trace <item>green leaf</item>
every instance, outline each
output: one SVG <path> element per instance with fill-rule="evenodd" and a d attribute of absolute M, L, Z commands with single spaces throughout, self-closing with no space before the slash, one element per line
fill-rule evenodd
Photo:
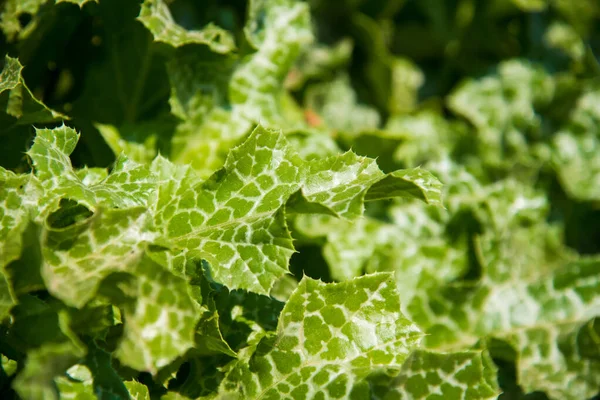
<path fill-rule="evenodd" d="M 5 35 L 10 41 L 14 41 L 19 36 L 24 37 L 31 28 L 24 30 L 23 29 L 19 21 L 19 17 L 24 14 L 35 15 L 40 7 L 47 1 L 45 0 L 27 0 L 23 1 L 19 0 L 10 0 L 1 5 L 3 6 L 2 13 L 0 17 L 0 27 Z"/>
<path fill-rule="evenodd" d="M 150 400 L 150 397 L 147 386 L 135 381 L 127 381 L 124 383 L 130 395 L 133 400 Z"/>
<path fill-rule="evenodd" d="M 419 198 L 430 204 L 441 206 L 441 183 L 430 173 L 419 168 L 408 170 L 398 170 L 386 175 L 379 168 L 373 159 L 358 156 L 350 151 L 341 155 L 334 156 L 309 163 L 309 169 L 307 177 L 302 187 L 301 196 L 292 198 L 286 207 L 287 212 L 316 213 L 325 213 L 348 219 L 354 219 L 361 216 L 364 210 L 364 201 L 382 200 L 397 197 Z"/>
<path fill-rule="evenodd" d="M 19 302 L 11 311 L 11 317 L 12 321 L 11 328 L 5 339 L 10 346 L 20 352 L 25 353 L 31 350 L 39 348 L 48 343 L 60 343 L 68 341 L 70 334 L 67 334 L 68 329 L 61 322 L 61 307 L 57 305 L 55 300 L 51 300 L 47 302 L 31 295 L 24 295 L 19 297 Z"/>
<path fill-rule="evenodd" d="M 15 299 L 24 294 L 40 290 L 44 290 L 45 286 L 41 276 L 42 257 L 41 240 L 40 241 L 41 230 L 39 226 L 30 222 L 28 223 L 23 232 L 15 233 L 21 237 L 15 238 L 15 241 L 20 240 L 22 248 L 18 258 L 5 267 L 5 275 L 10 285 L 10 290 L 12 295 Z"/>
<path fill-rule="evenodd" d="M 120 318 L 120 311 L 114 306 L 101 301 L 92 301 L 82 309 L 69 309 L 70 328 L 79 335 L 99 341 L 105 341 L 109 339 L 109 331 L 121 323 Z"/>
<path fill-rule="evenodd" d="M 597 384 L 592 384 L 598 375 L 596 371 L 600 364 L 589 360 L 582 360 L 574 349 L 572 332 L 598 313 L 598 261 L 594 259 L 575 261 L 561 267 L 551 266 L 557 263 L 555 256 L 543 251 L 543 240 L 534 241 L 530 235 L 518 237 L 513 242 L 495 243 L 480 250 L 487 257 L 483 262 L 485 273 L 478 284 L 450 284 L 443 288 L 434 288 L 426 294 L 429 298 L 425 303 L 419 295 L 408 307 L 413 318 L 431 334 L 424 341 L 429 348 L 454 348 L 472 344 L 479 338 L 489 336 L 507 341 L 517 352 L 517 366 L 519 383 L 529 391 L 541 390 L 546 392 L 553 398 L 573 399 L 592 396 Z M 533 254 L 520 254 L 525 245 L 533 248 Z M 531 265 L 541 265 L 536 269 L 531 271 Z M 541 352 L 532 351 L 540 346 Z M 575 373 L 579 377 L 570 379 Z"/>
<path fill-rule="evenodd" d="M 276 337 L 263 339 L 250 359 L 237 361 L 227 375 L 220 389 L 223 397 L 248 399 L 305 396 L 320 392 L 331 398 L 347 398 L 355 385 L 372 373 L 400 367 L 421 337 L 419 330 L 399 312 L 399 297 L 391 274 L 376 274 L 337 284 L 326 284 L 305 277 L 287 302 L 280 317 Z"/>
<path fill-rule="evenodd" d="M 424 74 L 415 64 L 408 59 L 404 58 L 394 58 L 391 67 L 391 81 L 392 89 L 390 95 L 388 108 L 393 116 L 414 111 L 417 107 L 418 99 L 418 91 L 424 82 Z"/>
<path fill-rule="evenodd" d="M 285 83 L 286 87 L 292 90 L 298 90 L 310 80 L 323 79 L 328 78 L 338 70 L 347 66 L 351 58 L 353 47 L 353 41 L 349 38 L 345 38 L 331 46 L 327 46 L 321 43 L 314 43 L 307 47 L 300 55 L 296 63 L 287 76 Z"/>
<path fill-rule="evenodd" d="M 93 387 L 89 384 L 77 381 L 70 380 L 69 378 L 64 378 L 62 377 L 57 379 L 57 387 L 60 394 L 60 398 L 75 398 L 79 400 L 93 400 L 98 399 L 93 391 Z"/>
<path fill-rule="evenodd" d="M 79 137 L 76 131 L 64 125 L 54 129 L 37 129 L 35 141 L 28 153 L 32 161 L 36 176 L 39 180 L 41 194 L 40 198 L 35 200 L 39 203 L 37 220 L 43 220 L 50 213 L 58 209 L 61 200 L 65 199 L 72 200 L 88 208 L 92 211 L 101 206 L 126 208 L 140 205 L 144 205 L 155 185 L 154 180 L 148 168 L 131 161 L 124 157 L 119 157 L 110 174 L 100 182 L 84 182 L 78 177 L 71 164 L 69 156 L 75 148 Z M 28 187 L 29 192 L 33 192 L 34 188 Z"/>
<path fill-rule="evenodd" d="M 98 398 L 94 392 L 91 373 L 84 365 L 76 364 L 67 370 L 66 376 L 61 376 L 56 379 L 56 385 L 60 395 L 60 398 L 68 398 L 72 397 L 84 400 L 93 400 Z"/>
<path fill-rule="evenodd" d="M 174 399 L 194 399 L 199 398 L 206 399 L 215 398 L 217 389 L 225 374 L 219 370 L 226 368 L 227 363 L 231 361 L 231 358 L 222 356 L 216 357 L 200 357 L 188 358 L 186 365 L 187 375 L 184 381 L 178 386 L 176 391 L 169 392 L 168 395 L 172 395 Z"/>
<path fill-rule="evenodd" d="M 253 350 L 261 339 L 274 333 L 276 329 L 278 319 L 284 304 L 271 297 L 256 294 L 239 290 L 229 291 L 223 289 L 216 293 L 215 301 L 220 317 L 220 325 L 223 335 L 232 348 L 246 353 Z"/>
<path fill-rule="evenodd" d="M 248 122 L 231 113 L 228 95 L 230 81 L 237 59 L 234 55 L 205 54 L 200 51 L 186 51 L 182 48 L 167 65 L 171 87 L 169 102 L 173 114 L 183 120 L 177 127 L 172 145 L 171 155 L 174 160 L 189 163 L 196 169 L 201 176 L 207 177 L 222 166 L 229 150 L 250 128 Z"/>
<path fill-rule="evenodd" d="M 292 148 L 294 148 L 299 155 L 299 156 L 308 161 L 319 160 L 323 158 L 331 157 L 339 154 L 342 152 L 332 136 L 325 132 L 319 131 L 314 131 L 302 130 L 288 133 L 286 137 Z"/>
<path fill-rule="evenodd" d="M 205 276 L 201 276 L 198 288 L 202 295 L 201 304 L 206 310 L 202 316 L 196 330 L 196 344 L 195 349 L 198 354 L 203 355 L 209 355 L 224 354 L 233 357 L 237 356 L 236 352 L 232 349 L 229 343 L 224 339 L 221 327 L 223 324 L 215 300 L 216 293 Z"/>
<path fill-rule="evenodd" d="M 448 99 L 448 105 L 452 111 L 468 120 L 477 129 L 477 135 L 474 139 L 477 152 L 484 163 L 501 168 L 508 168 L 516 162 L 527 165 L 538 163 L 535 152 L 528 148 L 541 137 L 542 120 L 539 111 L 549 104 L 554 95 L 556 82 L 542 67 L 523 60 L 509 60 L 498 65 L 497 72 L 476 80 L 465 81 L 454 90 Z"/>
<path fill-rule="evenodd" d="M 388 175 L 383 174 L 373 160 L 357 156 L 350 152 L 315 162 L 306 162 L 293 153 L 284 137 L 259 126 L 245 142 L 231 152 L 223 169 L 214 174 L 208 181 L 201 184 L 188 169 L 170 166 L 164 161 L 157 161 L 155 168 L 162 171 L 154 209 L 154 224 L 160 231 L 161 241 L 175 253 L 182 250 L 186 257 L 199 257 L 209 261 L 214 280 L 232 288 L 242 288 L 266 295 L 276 280 L 287 272 L 287 264 L 293 250 L 290 236 L 283 218 L 283 205 L 290 212 L 314 212 L 338 215 L 347 218 L 355 218 L 362 215 L 364 197 L 374 200 L 390 196 L 420 197 L 431 203 L 439 203 L 439 181 L 425 171 L 417 170 L 398 171 Z M 245 227 L 240 232 L 239 223 Z"/>
<path fill-rule="evenodd" d="M 322 205 L 333 211 L 333 215 L 339 216 L 349 219 L 353 219 L 362 215 L 364 210 L 364 199 L 367 192 L 378 181 L 384 176 L 374 160 L 358 156 L 350 151 L 344 154 L 330 157 L 324 159 L 310 162 L 308 175 L 302 187 L 302 195 L 306 202 Z M 295 207 L 291 204 L 286 208 L 293 212 Z"/>
<path fill-rule="evenodd" d="M 23 399 L 30 400 L 58 400 L 60 397 L 54 382 L 54 378 L 64 373 L 67 368 L 74 364 L 85 354 L 84 350 L 77 346 L 71 342 L 63 342 L 61 343 L 49 343 L 28 353 L 27 362 L 25 367 L 17 376 L 13 384 L 14 389 Z"/>
<path fill-rule="evenodd" d="M 99 398 L 107 398 L 114 397 L 127 398 L 129 393 L 126 387 L 119 376 L 113 368 L 111 364 L 112 360 L 111 354 L 95 346 L 90 346 L 88 353 L 85 360 L 85 364 L 88 368 L 93 378 L 93 393 Z"/>
<path fill-rule="evenodd" d="M 293 277 L 289 275 L 285 275 L 277 281 L 270 292 L 270 296 L 275 299 L 281 302 L 286 302 L 289 298 L 298 285 L 298 281 Z"/>
<path fill-rule="evenodd" d="M 582 358 L 594 359 L 596 360 L 600 359 L 600 318 L 596 317 L 581 327 L 581 328 L 577 334 L 576 340 L 577 350 Z"/>
<path fill-rule="evenodd" d="M 323 248 L 323 254 L 330 268 L 332 278 L 339 280 L 346 280 L 363 274 L 367 267 L 367 262 L 372 262 L 379 250 L 387 244 L 397 240 L 401 233 L 392 226 L 380 223 L 371 219 L 365 218 L 353 224 L 343 224 L 328 234 L 326 244 Z M 404 300 L 405 293 L 401 293 Z"/>
<path fill-rule="evenodd" d="M 27 208 L 28 204 L 24 196 L 24 189 L 29 179 L 24 175 L 15 175 L 8 171 L 0 169 L 0 173 L 5 175 L 0 177 L 0 276 L 0 296 L 1 300 L 0 319 L 6 317 L 11 308 L 16 302 L 17 297 L 21 294 L 36 290 L 44 289 L 40 274 L 40 262 L 39 233 L 37 227 L 30 222 Z"/>
<path fill-rule="evenodd" d="M 94 185 L 98 184 L 108 177 L 108 173 L 107 169 L 103 168 L 96 168 L 98 167 L 92 168 L 84 167 L 75 171 L 78 178 L 87 186 Z"/>
<path fill-rule="evenodd" d="M 197 126 L 212 118 L 208 114 L 215 108 L 227 106 L 229 81 L 234 68 L 236 57 L 230 54 L 224 55 L 208 53 L 203 51 L 186 51 L 182 49 L 176 53 L 167 65 L 171 90 L 169 101 L 172 113 L 179 118 Z"/>
<path fill-rule="evenodd" d="M 598 121 L 600 121 L 600 113 L 594 108 L 593 104 L 600 99 L 600 90 L 595 90 L 584 94 L 579 99 L 570 119 L 564 129 L 560 130 L 553 138 L 553 151 L 554 157 L 553 162 L 561 183 L 569 195 L 576 199 L 586 201 L 597 201 L 600 197 L 600 193 L 596 182 L 600 177 L 600 161 L 597 150 L 599 145 L 598 138 Z"/>
<path fill-rule="evenodd" d="M 392 271 L 396 273 L 398 286 L 401 290 L 401 297 L 404 304 L 409 302 L 415 292 L 417 283 L 421 274 L 430 273 L 434 274 L 444 282 L 459 277 L 466 267 L 466 249 L 461 242 L 453 243 L 444 234 L 444 227 L 447 217 L 445 211 L 437 208 L 424 208 L 421 203 L 410 202 L 406 204 L 400 204 L 390 210 L 390 217 L 393 223 L 385 223 L 369 217 L 353 221 L 344 221 L 316 215 L 298 217 L 295 221 L 294 229 L 307 237 L 318 237 L 325 236 L 326 241 L 322 249 L 333 279 L 343 281 L 360 275 L 364 272 Z M 402 241 L 402 246 L 397 245 L 400 237 Z"/>
<path fill-rule="evenodd" d="M 350 85 L 348 77 L 343 75 L 330 82 L 310 86 L 305 95 L 305 108 L 314 112 L 321 117 L 328 128 L 351 134 L 357 133 L 364 130 L 375 129 L 379 126 L 381 117 L 376 110 L 368 106 L 358 103 L 356 94 Z"/>
<path fill-rule="evenodd" d="M 590 398 L 597 394 L 597 388 L 599 384 L 600 361 L 583 358 L 577 348 L 576 341 L 580 327 L 577 323 L 560 323 L 553 326 L 549 324 L 542 324 L 508 334 L 503 337 L 518 353 L 518 380 L 526 392 L 543 391 L 552 399 L 569 399 Z M 533 342 L 540 351 L 536 351 L 532 347 Z"/>
<path fill-rule="evenodd" d="M 478 179 L 466 168 L 453 162 L 449 158 L 445 157 L 440 160 L 426 164 L 426 168 L 438 176 L 445 183 L 443 196 L 445 204 L 452 215 L 469 210 L 475 217 L 483 229 L 495 230 L 502 233 L 507 229 L 519 227 L 523 224 L 537 223 L 546 219 L 548 211 L 548 201 L 543 192 L 536 188 L 531 179 L 516 179 L 512 177 L 486 184 L 483 178 Z"/>
<path fill-rule="evenodd" d="M 13 58 L 7 55 L 4 59 L 4 65 L 0 77 L 0 106 L 6 114 L 0 117 L 3 125 L 2 129 L 7 131 L 16 125 L 28 125 L 34 123 L 50 122 L 59 121 L 68 117 L 49 108 L 36 98 L 27 86 L 22 76 L 22 71 L 23 67 L 17 58 Z M 3 12 L 2 17 L 4 18 L 8 15 Z"/>
<path fill-rule="evenodd" d="M 187 397 L 179 394 L 180 393 L 174 392 L 167 392 L 167 393 L 159 398 L 162 400 L 187 400 Z"/>
<path fill-rule="evenodd" d="M 417 168 L 414 169 L 394 171 L 383 178 L 373 185 L 366 194 L 365 200 L 371 200 L 388 199 L 394 197 L 418 198 L 431 205 L 442 206 L 442 194 L 441 189 L 442 185 L 440 181 L 428 171 Z"/>
<path fill-rule="evenodd" d="M 2 354 L 1 360 L 2 366 L 2 370 L 5 375 L 5 376 L 9 377 L 13 376 L 17 369 L 17 362 L 3 355 Z"/>
<path fill-rule="evenodd" d="M 180 26 L 174 21 L 167 4 L 162 0 L 145 0 L 143 4 L 139 15 L 137 19 L 144 24 L 153 35 L 155 41 L 166 43 L 174 47 L 178 47 L 189 44 L 200 44 L 208 46 L 211 50 L 220 53 L 227 53 L 235 50 L 235 45 L 234 40 L 230 33 L 214 24 L 210 24 L 198 31 L 189 31 Z"/>
<path fill-rule="evenodd" d="M 233 74 L 229 92 L 230 100 L 234 105 L 239 105 L 239 115 L 254 122 L 271 124 L 277 121 L 278 114 L 277 101 L 282 91 L 282 84 L 286 74 L 298 56 L 303 46 L 309 44 L 313 38 L 310 28 L 310 18 L 307 4 L 281 1 L 290 5 L 280 7 L 276 4 L 260 2 L 265 4 L 267 16 L 265 22 L 264 37 L 256 53 L 246 62 L 237 69 Z M 253 21 L 251 16 L 250 25 Z"/>
<path fill-rule="evenodd" d="M 445 226 L 443 225 L 445 214 L 441 217 L 435 213 L 431 209 L 425 210 L 417 204 L 408 204 L 393 210 L 395 235 L 389 235 L 386 241 L 379 245 L 371 258 L 369 258 L 365 268 L 367 273 L 378 271 L 394 271 L 403 304 L 409 304 L 414 296 L 418 294 L 420 289 L 418 283 L 425 276 L 431 283 L 442 284 L 451 281 L 463 276 L 469 265 L 468 260 L 469 255 L 467 241 L 463 238 L 454 236 L 450 233 L 444 232 Z M 400 236 L 404 245 L 397 247 L 396 242 Z"/>
<path fill-rule="evenodd" d="M 98 2 L 97 7 L 89 7 L 92 18 L 100 22 L 94 29 L 95 44 L 87 60 L 94 56 L 94 62 L 87 63 L 83 80 L 79 85 L 79 94 L 71 104 L 70 115 L 88 122 L 112 125 L 120 129 L 122 124 L 133 123 L 155 118 L 157 114 L 167 111 L 167 101 L 169 90 L 168 80 L 165 69 L 165 56 L 155 48 L 152 35 L 136 18 L 140 12 L 140 2 L 131 0 L 105 0 Z"/>
<path fill-rule="evenodd" d="M 404 114 L 391 117 L 385 125 L 384 131 L 387 137 L 401 140 L 393 155 L 395 161 L 410 167 L 424 164 L 426 162 L 438 161 L 448 158 L 464 135 L 464 125 L 456 123 L 450 123 L 438 114 L 430 111 L 424 111 L 415 115 L 409 114 Z M 448 180 L 448 184 L 453 183 Z"/>
<path fill-rule="evenodd" d="M 17 175 L 0 167 L 0 267 L 3 268 L 11 262 L 20 256 L 22 248 L 22 234 L 26 228 L 29 219 L 26 209 L 25 191 L 24 189 L 30 177 L 24 175 Z"/>
<path fill-rule="evenodd" d="M 475 351 L 469 351 L 453 353 L 439 353 L 422 350 L 416 350 L 411 354 L 402 367 L 400 374 L 391 379 L 384 379 L 380 382 L 375 381 L 375 399 L 412 399 L 457 398 L 472 400 L 496 399 L 500 393 L 496 379 L 497 370 L 487 352 Z"/>
<path fill-rule="evenodd" d="M 250 0 L 248 10 L 248 18 L 244 30 L 247 39 L 254 48 L 259 48 L 272 38 L 269 37 L 270 31 L 275 25 L 280 24 L 280 28 L 283 28 L 285 24 L 279 14 L 289 10 L 297 5 L 296 0 L 277 0 L 273 1 L 257 0 Z"/>
<path fill-rule="evenodd" d="M 65 376 L 57 377 L 56 382 L 61 398 L 73 398 L 85 400 L 122 398 L 129 399 L 129 393 L 125 385 L 112 369 L 110 365 L 110 358 L 108 354 L 101 351 L 94 346 L 88 354 L 86 358 L 86 364 L 77 364 L 68 369 Z"/>
<path fill-rule="evenodd" d="M 211 355 L 218 354 L 225 354 L 236 358 L 236 353 L 231 348 L 227 341 L 223 338 L 219 322 L 219 314 L 213 304 L 212 307 L 205 313 L 200 321 L 197 332 L 196 345 L 196 349 L 201 354 L 207 354 Z"/>
<path fill-rule="evenodd" d="M 123 336 L 115 353 L 116 357 L 124 364 L 141 371 L 146 371 L 156 374 L 159 369 L 166 366 L 195 345 L 194 338 L 196 327 L 202 311 L 189 295 L 187 283 L 184 279 L 174 275 L 145 256 L 132 272 L 135 276 L 135 305 L 128 304 L 125 308 L 125 322 Z"/>
<path fill-rule="evenodd" d="M 13 298 L 10 285 L 3 273 L 2 273 L 0 276 L 0 319 L 3 319 L 8 316 L 11 309 L 16 303 Z"/>
<path fill-rule="evenodd" d="M 148 137 L 141 143 L 124 139 L 118 129 L 112 125 L 96 124 L 95 126 L 111 149 L 116 155 L 124 154 L 127 158 L 140 163 L 149 163 L 156 157 L 156 145 L 157 137 L 153 135 Z"/>
<path fill-rule="evenodd" d="M 282 2 L 277 4 L 265 3 L 267 16 L 264 21 L 264 36 L 257 51 L 244 59 L 231 73 L 227 72 L 226 98 L 227 102 L 223 101 L 221 84 L 210 83 L 217 88 L 207 102 L 218 100 L 217 106 L 208 105 L 209 113 L 199 122 L 186 120 L 174 140 L 182 144 L 181 150 L 173 156 L 176 162 L 191 163 L 206 176 L 221 167 L 228 149 L 250 131 L 253 125 L 259 123 L 269 128 L 280 128 L 282 121 L 283 82 L 287 73 L 303 47 L 311 42 L 310 17 L 307 4 Z M 191 66 L 197 72 L 191 87 L 198 88 L 197 79 L 204 83 L 208 74 L 213 75 L 219 71 L 226 71 L 230 61 L 226 60 L 223 65 L 216 66 L 212 63 Z M 189 67 L 184 64 L 170 66 L 171 73 Z M 207 98 L 207 96 L 194 96 L 194 98 Z M 205 102 L 200 102 L 199 106 L 205 106 Z M 218 68 L 212 72 L 208 68 Z"/>
<path fill-rule="evenodd" d="M 159 186 L 155 208 L 155 223 L 166 243 L 175 248 L 189 251 L 190 255 L 203 258 L 211 264 L 211 272 L 215 280 L 231 288 L 242 288 L 260 293 L 268 293 L 275 280 L 287 272 L 287 263 L 293 251 L 291 240 L 285 224 L 282 207 L 290 196 L 297 191 L 305 173 L 301 160 L 291 154 L 283 136 L 267 131 L 259 126 L 242 145 L 232 150 L 223 169 L 213 175 L 210 180 L 200 185 L 188 181 L 180 185 L 177 178 L 168 180 Z"/>
<path fill-rule="evenodd" d="M 550 25 L 545 34 L 545 40 L 553 47 L 561 50 L 569 56 L 575 62 L 582 62 L 585 56 L 586 50 L 584 42 L 573 27 L 567 24 L 559 22 L 555 22 Z"/>
<path fill-rule="evenodd" d="M 93 216 L 82 223 L 63 229 L 45 229 L 43 245 L 44 262 L 42 273 L 48 291 L 69 305 L 80 308 L 94 297 L 103 279 L 115 272 L 134 272 L 144 253 L 144 245 L 153 237 L 143 230 L 146 216 L 143 208 L 108 210 L 99 209 Z"/>

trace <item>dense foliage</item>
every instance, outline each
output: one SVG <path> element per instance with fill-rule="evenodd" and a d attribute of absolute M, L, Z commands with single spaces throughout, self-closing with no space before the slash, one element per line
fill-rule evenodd
<path fill-rule="evenodd" d="M 600 67 L 593 53 L 600 48 L 600 2 L 594 0 L 54 0 L 6 0 L 0 4 L 2 63 L 0 78 L 0 398 L 30 399 L 505 399 L 582 400 L 598 396 L 600 384 L 600 249 Z"/>

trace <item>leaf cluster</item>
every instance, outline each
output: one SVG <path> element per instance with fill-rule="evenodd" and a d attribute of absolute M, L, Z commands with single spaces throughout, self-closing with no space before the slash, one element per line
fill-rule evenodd
<path fill-rule="evenodd" d="M 592 399 L 600 386 L 600 230 L 600 95 L 598 54 L 600 7 L 595 0 L 527 0 L 307 0 L 7 0 L 0 5 L 0 225 L 0 397 L 20 399 L 531 399 Z"/>

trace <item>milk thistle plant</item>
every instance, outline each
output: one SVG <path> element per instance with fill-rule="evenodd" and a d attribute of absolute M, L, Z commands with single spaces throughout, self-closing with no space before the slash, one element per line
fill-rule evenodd
<path fill-rule="evenodd" d="M 600 229 L 600 68 L 594 54 L 599 42 L 600 4 L 594 0 L 565 1 L 511 0 L 481 1 L 321 0 L 5 0 L 0 6 L 2 61 L 0 83 L 0 398 L 25 400 L 70 399 L 531 399 L 574 400 L 598 398 L 600 381 Z"/>

